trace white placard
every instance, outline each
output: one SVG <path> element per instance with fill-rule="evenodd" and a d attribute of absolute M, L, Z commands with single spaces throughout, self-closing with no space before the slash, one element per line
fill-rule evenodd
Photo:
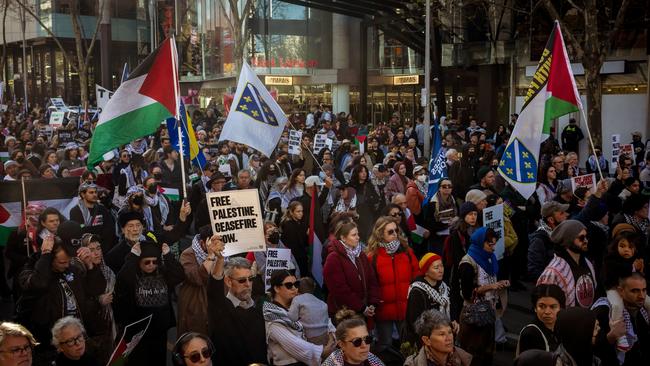
<path fill-rule="evenodd" d="M 587 187 L 593 193 L 595 193 L 597 189 L 596 184 L 596 179 L 595 172 L 591 174 L 583 175 L 575 177 L 571 177 L 571 181 L 572 191 L 573 193 L 579 187 Z"/>
<path fill-rule="evenodd" d="M 222 164 L 224 165 L 220 165 L 218 170 L 227 177 L 231 177 L 232 176 L 230 164 Z"/>
<path fill-rule="evenodd" d="M 333 151 L 337 150 L 340 145 L 339 141 L 328 138 L 327 137 L 326 144 L 327 148 L 331 151 Z M 336 141 L 336 143 L 333 142 Z"/>
<path fill-rule="evenodd" d="M 290 267 L 291 259 L 291 250 L 284 248 L 268 248 L 266 252 L 267 256 L 265 270 L 265 289 L 267 292 L 270 288 L 270 278 L 273 271 L 278 270 L 286 269 L 287 271 Z"/>
<path fill-rule="evenodd" d="M 290 130 L 289 133 L 288 150 L 289 154 L 298 155 L 301 153 L 301 147 L 302 131 L 296 130 Z"/>
<path fill-rule="evenodd" d="M 612 161 L 611 159 L 612 164 L 611 164 L 613 168 L 616 168 L 618 163 L 618 158 L 620 154 L 620 134 L 616 134 L 612 135 Z"/>
<path fill-rule="evenodd" d="M 498 260 L 500 260 L 503 258 L 505 250 L 505 234 L 503 212 L 503 204 L 499 204 L 483 209 L 483 219 L 484 227 L 491 228 L 495 231 L 499 238 L 497 241 L 495 249 L 495 254 Z"/>
<path fill-rule="evenodd" d="M 327 141 L 328 139 L 326 134 L 316 134 L 314 138 L 314 144 L 313 151 L 315 155 L 319 154 L 321 150 L 327 146 Z M 331 142 L 330 145 L 331 147 Z"/>
<path fill-rule="evenodd" d="M 50 115 L 49 125 L 56 129 L 62 126 L 64 117 L 65 116 L 65 112 L 61 111 L 52 111 Z"/>
<path fill-rule="evenodd" d="M 206 197 L 213 234 L 219 234 L 225 245 L 224 256 L 231 256 L 235 254 L 253 251 L 264 251 L 266 247 L 263 230 L 263 219 L 259 203 L 259 194 L 257 189 L 249 189 L 245 190 L 238 190 L 207 193 Z"/>
<path fill-rule="evenodd" d="M 51 102 L 51 103 L 57 110 L 62 111 L 67 111 L 68 109 L 66 105 L 62 98 L 50 98 Z"/>
<path fill-rule="evenodd" d="M 111 91 L 96 84 L 95 87 L 96 96 L 97 102 L 97 107 L 102 109 L 103 110 L 111 97 L 115 94 Z"/>

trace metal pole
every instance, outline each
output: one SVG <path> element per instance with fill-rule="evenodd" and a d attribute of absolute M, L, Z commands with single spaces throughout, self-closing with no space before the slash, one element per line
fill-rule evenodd
<path fill-rule="evenodd" d="M 429 156 L 431 144 L 430 138 L 431 132 L 430 128 L 431 124 L 431 105 L 430 101 L 431 73 L 430 55 L 431 51 L 430 48 L 431 42 L 430 35 L 431 11 L 430 0 L 426 0 L 426 18 L 425 41 L 425 94 L 424 101 L 425 99 L 424 118 L 424 156 Z"/>
<path fill-rule="evenodd" d="M 23 78 L 24 100 L 24 105 L 25 115 L 29 114 L 28 105 L 28 98 L 27 93 L 28 89 L 27 84 L 28 80 L 27 79 L 27 73 L 26 50 L 26 18 L 25 11 L 24 7 L 21 7 L 22 11 L 22 36 L 23 66 Z M 33 58 L 31 62 L 34 62 Z"/>

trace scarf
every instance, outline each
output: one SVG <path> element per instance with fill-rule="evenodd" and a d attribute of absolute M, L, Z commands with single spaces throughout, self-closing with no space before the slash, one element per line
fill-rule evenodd
<path fill-rule="evenodd" d="M 399 238 L 388 243 L 380 243 L 380 247 L 383 247 L 389 255 L 393 255 L 399 248 L 401 245 Z"/>
<path fill-rule="evenodd" d="M 440 311 L 448 317 L 450 316 L 450 296 L 449 298 L 450 291 L 449 287 L 443 282 L 441 282 L 438 291 L 432 286 L 424 279 L 415 281 L 409 286 L 407 294 L 407 298 L 409 297 L 412 290 L 417 289 L 425 293 L 429 298 L 433 302 L 440 305 Z"/>
<path fill-rule="evenodd" d="M 355 209 L 356 207 L 357 201 L 357 197 L 355 193 L 350 193 L 350 191 L 348 191 L 348 195 L 352 194 L 354 195 L 350 198 L 346 200 L 340 198 L 334 210 L 334 212 L 346 212 L 349 210 Z M 350 188 L 347 189 L 352 189 L 352 192 L 354 192 L 354 189 Z"/>
<path fill-rule="evenodd" d="M 490 253 L 484 250 L 483 247 L 485 239 L 486 227 L 481 227 L 474 232 L 471 237 L 471 243 L 467 253 L 489 276 L 496 276 L 498 272 L 498 264 L 496 256 L 494 253 Z"/>
<path fill-rule="evenodd" d="M 196 234 L 192 240 L 192 242 L 191 247 L 195 254 L 199 266 L 202 266 L 208 255 L 203 249 L 200 244 L 200 234 Z"/>
<path fill-rule="evenodd" d="M 361 254 L 362 248 L 360 244 L 353 248 L 352 248 L 347 245 L 342 241 L 340 241 L 344 248 L 348 257 L 352 262 L 355 266 L 357 266 L 356 262 L 356 258 Z"/>
<path fill-rule="evenodd" d="M 623 214 L 627 223 L 639 229 L 641 233 L 645 233 L 647 230 L 649 224 L 649 220 L 645 218 L 641 219 L 638 218 L 634 215 Z"/>
<path fill-rule="evenodd" d="M 553 229 L 550 228 L 547 223 L 542 220 L 541 222 L 540 220 L 540 228 L 539 226 L 538 230 L 541 230 L 547 233 L 550 239 L 551 232 L 552 234 Z"/>
<path fill-rule="evenodd" d="M 161 217 L 161 221 L 163 225 L 167 221 L 167 217 L 169 213 L 169 206 L 165 198 L 161 197 L 159 193 L 156 193 L 152 198 L 146 193 L 144 193 L 144 199 L 148 207 L 144 209 L 145 218 L 147 222 L 150 227 L 150 231 L 153 231 L 153 219 L 151 211 L 154 207 L 158 206 L 160 211 Z"/>
<path fill-rule="evenodd" d="M 301 333 L 303 332 L 303 325 L 298 321 L 291 320 L 288 315 L 287 310 L 273 302 L 265 301 L 263 305 L 263 312 L 264 320 L 268 322 L 281 324 L 291 329 Z"/>
<path fill-rule="evenodd" d="M 90 211 L 83 202 L 83 200 L 79 200 L 78 206 L 83 217 L 84 222 L 83 225 L 87 227 L 91 225 L 92 221 L 92 215 Z"/>

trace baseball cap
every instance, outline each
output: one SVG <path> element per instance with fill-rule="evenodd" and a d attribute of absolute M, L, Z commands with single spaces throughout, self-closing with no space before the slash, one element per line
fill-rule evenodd
<path fill-rule="evenodd" d="M 308 176 L 310 177 L 306 178 L 304 183 L 305 185 L 305 187 L 310 187 L 314 185 L 322 186 L 324 184 L 320 178 L 321 177 L 315 176 Z"/>

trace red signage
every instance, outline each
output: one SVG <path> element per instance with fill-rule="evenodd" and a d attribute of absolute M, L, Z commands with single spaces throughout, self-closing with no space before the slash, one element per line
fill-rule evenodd
<path fill-rule="evenodd" d="M 293 59 L 280 57 L 267 59 L 262 57 L 256 57 L 258 58 L 253 58 L 251 62 L 253 67 L 271 67 L 294 68 L 314 68 L 318 67 L 318 61 L 316 60 Z"/>

